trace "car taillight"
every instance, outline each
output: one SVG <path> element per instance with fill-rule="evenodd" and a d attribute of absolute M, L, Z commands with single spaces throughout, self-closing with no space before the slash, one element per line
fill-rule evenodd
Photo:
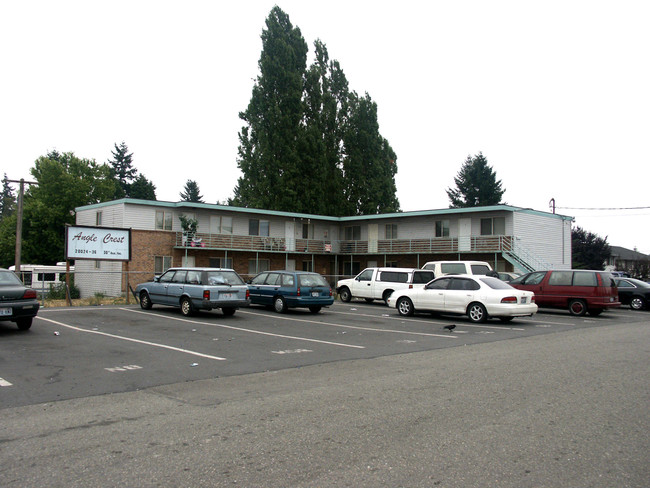
<path fill-rule="evenodd" d="M 413 289 L 413 284 L 409 284 L 409 289 Z"/>
<path fill-rule="evenodd" d="M 210 300 L 210 290 L 204 290 L 203 293 L 203 299 L 206 300 Z"/>
<path fill-rule="evenodd" d="M 246 289 L 246 299 L 247 301 L 250 297 L 250 290 L 248 289 Z"/>
<path fill-rule="evenodd" d="M 332 290 L 330 286 L 329 292 L 329 296 L 332 296 Z"/>
<path fill-rule="evenodd" d="M 27 289 L 24 293 L 22 298 L 25 299 L 33 299 L 37 298 L 37 294 L 35 290 L 31 289 Z"/>
<path fill-rule="evenodd" d="M 534 303 L 535 301 L 535 296 L 533 295 L 530 300 L 531 303 Z"/>
<path fill-rule="evenodd" d="M 298 286 L 297 291 L 297 296 L 301 296 L 300 286 L 299 288 Z"/>
<path fill-rule="evenodd" d="M 504 297 L 501 301 L 501 303 L 517 303 L 517 298 L 514 296 L 510 296 L 508 297 Z"/>

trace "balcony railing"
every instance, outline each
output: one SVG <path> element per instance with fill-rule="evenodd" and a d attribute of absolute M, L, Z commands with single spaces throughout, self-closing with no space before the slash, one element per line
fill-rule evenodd
<path fill-rule="evenodd" d="M 442 254 L 446 253 L 465 252 L 485 253 L 492 252 L 513 252 L 514 236 L 474 236 L 463 238 L 397 239 L 390 239 L 373 241 L 296 239 L 272 237 L 198 233 L 193 237 L 187 237 L 181 232 L 176 235 L 176 247 L 185 248 L 202 248 L 214 250 L 229 250 L 328 254 L 332 253 L 341 254 L 404 254 L 425 253 Z"/>

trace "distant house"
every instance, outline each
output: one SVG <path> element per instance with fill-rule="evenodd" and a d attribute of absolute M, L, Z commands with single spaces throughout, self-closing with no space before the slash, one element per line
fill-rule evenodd
<path fill-rule="evenodd" d="M 354 275 L 366 267 L 377 266 L 420 267 L 428 260 L 486 260 L 497 270 L 522 272 L 545 268 L 566 269 L 571 268 L 571 217 L 507 205 L 472 208 L 417 211 L 366 216 L 336 217 L 186 202 L 168 202 L 123 199 L 76 208 L 76 225 L 130 228 L 132 237 L 132 260 L 128 263 L 129 285 L 145 281 L 173 266 L 209 266 L 233 268 L 246 278 L 267 269 L 293 269 L 318 271 L 333 283 L 341 276 Z M 127 267 L 120 262 L 76 261 L 77 283 L 84 296 L 100 292 L 112 295 L 126 286 L 121 276 Z M 183 232 L 180 215 L 198 220 L 196 234 Z"/>
<path fill-rule="evenodd" d="M 650 255 L 646 255 L 635 250 L 631 250 L 617 246 L 610 246 L 611 254 L 607 264 L 607 269 L 615 271 L 627 272 L 630 276 L 646 279 L 650 276 Z"/>

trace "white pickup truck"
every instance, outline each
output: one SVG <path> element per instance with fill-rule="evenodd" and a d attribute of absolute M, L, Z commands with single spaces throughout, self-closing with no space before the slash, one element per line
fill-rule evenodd
<path fill-rule="evenodd" d="M 337 292 L 343 302 L 348 302 L 353 298 L 362 298 L 370 302 L 376 299 L 380 299 L 386 302 L 388 298 L 395 290 L 409 288 L 422 287 L 434 278 L 434 272 L 430 270 L 405 268 L 382 268 L 374 267 L 365 269 L 354 278 L 339 280 L 336 287 Z"/>

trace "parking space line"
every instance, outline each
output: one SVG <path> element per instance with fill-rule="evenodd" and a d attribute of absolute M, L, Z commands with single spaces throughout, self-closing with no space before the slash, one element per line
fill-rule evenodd
<path fill-rule="evenodd" d="M 150 316 L 154 315 L 172 320 L 190 323 L 205 325 L 212 327 L 221 328 L 256 334 L 288 339 L 311 342 L 343 347 L 361 349 L 365 349 L 365 346 L 353 345 L 334 342 L 308 338 L 303 337 L 291 336 L 248 329 L 226 325 L 200 321 L 168 316 L 124 308 L 119 308 L 122 310 L 134 313 L 139 313 Z M 239 313 L 251 313 L 249 312 L 243 312 L 239 309 Z"/>
<path fill-rule="evenodd" d="M 413 335 L 424 336 L 448 338 L 457 338 L 456 336 L 445 334 L 439 334 L 398 330 L 373 328 L 332 323 L 312 320 L 300 319 L 283 316 L 283 320 L 307 323 L 343 328 L 368 331 Z M 245 313 L 253 315 L 267 315 L 263 313 L 239 311 L 241 313 Z M 333 312 L 337 314 L 341 312 Z M 372 317 L 376 318 L 376 316 L 368 316 Z"/>
<path fill-rule="evenodd" d="M 508 330 L 525 330 L 525 329 L 509 327 L 484 325 L 470 324 L 463 323 L 458 326 L 467 327 L 471 327 L 488 328 Z M 369 314 L 361 314 L 346 312 L 331 312 L 331 313 L 347 315 L 360 316 L 372 318 L 379 318 L 380 316 Z M 407 321 L 413 322 L 422 323 L 423 321 L 417 319 L 409 318 L 397 315 L 398 316 L 389 316 L 392 320 L 396 320 Z M 438 321 L 433 322 L 436 323 L 443 323 Z"/>
<path fill-rule="evenodd" d="M 4 387 L 13 386 L 12 383 L 11 383 L 7 381 L 2 378 L 0 378 L 0 387 Z"/>
<path fill-rule="evenodd" d="M 226 358 L 219 357 L 185 349 L 167 345 L 131 338 L 94 330 L 90 330 L 55 321 L 41 316 L 36 317 L 40 319 L 64 327 L 78 331 L 100 335 L 112 338 L 161 348 L 209 359 L 220 360 L 226 360 Z"/>

